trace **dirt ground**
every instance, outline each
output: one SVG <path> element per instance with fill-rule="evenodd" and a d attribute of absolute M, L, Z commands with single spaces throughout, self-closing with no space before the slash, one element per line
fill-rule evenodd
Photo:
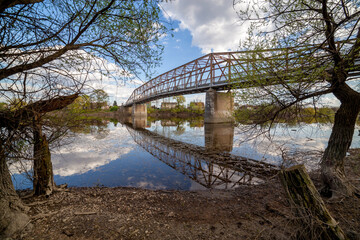
<path fill-rule="evenodd" d="M 213 190 L 192 192 L 188 191 L 158 191 L 130 188 L 71 188 L 65 192 L 57 192 L 48 198 L 42 197 L 34 197 L 23 199 L 24 203 L 30 207 L 29 215 L 33 219 L 26 229 L 13 238 L 16 239 L 283 239 L 296 238 L 296 234 L 304 227 L 297 224 L 279 180 L 276 176 L 265 184 L 254 186 L 243 186 L 235 190 Z M 325 200 L 327 207 L 350 239 L 360 239 L 360 199 L 352 197 L 339 200 L 335 202 Z M 360 188 L 360 149 L 350 151 L 351 155 L 347 157 L 346 166 L 347 173 L 353 184 Z M 318 174 L 312 173 L 313 181 L 318 184 Z"/>

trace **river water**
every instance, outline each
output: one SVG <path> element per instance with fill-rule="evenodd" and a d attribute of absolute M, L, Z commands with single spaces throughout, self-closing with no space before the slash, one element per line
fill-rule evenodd
<path fill-rule="evenodd" d="M 265 181 L 273 168 L 303 163 L 310 171 L 317 168 L 320 156 L 326 145 L 331 132 L 331 124 L 274 124 L 271 128 L 267 126 L 254 128 L 249 126 L 234 126 L 230 124 L 204 124 L 202 119 L 190 120 L 156 120 L 151 122 L 145 119 L 123 123 L 117 121 L 103 120 L 92 121 L 77 128 L 72 129 L 72 134 L 60 146 L 52 149 L 52 159 L 54 174 L 54 179 L 57 184 L 66 183 L 70 186 L 86 187 L 97 186 L 117 187 L 116 186 L 159 189 L 196 190 L 211 188 L 235 188 L 242 184 L 255 184 Z M 24 174 L 18 174 L 16 166 L 10 166 L 13 176 L 14 186 L 18 189 L 31 188 L 32 184 Z M 356 126 L 352 148 L 360 148 L 360 126 Z"/>

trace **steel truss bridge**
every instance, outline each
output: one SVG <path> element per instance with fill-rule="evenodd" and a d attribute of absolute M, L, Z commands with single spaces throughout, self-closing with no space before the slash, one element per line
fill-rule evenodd
<path fill-rule="evenodd" d="M 257 161 L 223 152 L 209 150 L 209 149 L 192 144 L 185 143 L 165 137 L 145 129 L 133 129 L 130 125 L 126 124 L 127 129 L 134 140 L 138 144 L 148 152 L 172 168 L 185 175 L 206 188 L 235 188 L 239 185 L 244 184 L 253 184 L 260 183 L 277 174 L 279 167 L 273 165 L 268 163 Z"/>
<path fill-rule="evenodd" d="M 126 107 L 135 104 L 140 104 L 166 97 L 180 95 L 195 93 L 204 92 L 211 88 L 218 90 L 256 86 L 256 79 L 261 80 L 266 80 L 267 85 L 279 84 L 290 79 L 302 81 L 315 72 L 320 68 L 327 69 L 331 69 L 330 60 L 329 56 L 321 49 L 317 46 L 311 46 L 309 47 L 247 51 L 227 52 L 211 53 L 187 63 L 154 78 L 134 90 L 130 97 L 124 105 Z M 349 70 L 349 78 L 356 78 L 360 76 L 360 61 L 355 61 L 355 65 Z M 352 41 L 338 43 L 345 45 Z"/>

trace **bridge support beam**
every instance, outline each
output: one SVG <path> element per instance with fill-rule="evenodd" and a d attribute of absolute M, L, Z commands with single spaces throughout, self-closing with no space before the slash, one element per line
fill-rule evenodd
<path fill-rule="evenodd" d="M 147 118 L 147 108 L 146 104 L 134 104 L 132 107 L 132 117 L 135 118 Z"/>
<path fill-rule="evenodd" d="M 234 103 L 234 99 L 231 93 L 226 93 L 218 92 L 215 90 L 210 88 L 206 93 L 205 111 L 204 120 L 205 123 L 230 123 L 234 121 L 232 114 L 233 112 Z"/>

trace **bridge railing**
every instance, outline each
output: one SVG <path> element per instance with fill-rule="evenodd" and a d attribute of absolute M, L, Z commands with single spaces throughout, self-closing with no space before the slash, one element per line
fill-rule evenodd
<path fill-rule="evenodd" d="M 265 79 L 269 81 L 275 80 L 273 84 L 276 84 L 279 79 L 284 80 L 290 76 L 294 78 L 303 78 L 304 74 L 310 76 L 320 68 L 327 69 L 331 67 L 331 62 L 328 53 L 317 46 L 308 46 L 310 47 L 274 49 L 251 51 L 224 52 L 218 53 L 211 53 L 180 66 L 156 77 L 134 90 L 130 97 L 124 105 L 129 106 L 135 103 L 142 103 L 172 95 L 200 91 L 210 88 L 219 88 L 241 83 L 251 83 L 252 79 Z"/>

